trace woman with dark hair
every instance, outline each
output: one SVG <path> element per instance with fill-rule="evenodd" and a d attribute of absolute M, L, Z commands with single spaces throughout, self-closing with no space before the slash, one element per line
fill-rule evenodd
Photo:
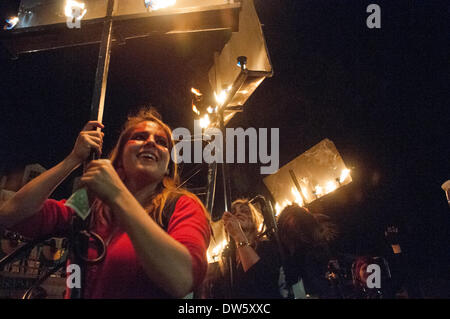
<path fill-rule="evenodd" d="M 201 284 L 207 268 L 206 252 L 210 236 L 208 214 L 199 199 L 193 194 L 178 188 L 178 175 L 176 161 L 169 158 L 174 144 L 170 128 L 163 122 L 155 111 L 142 108 L 137 115 L 129 117 L 114 149 L 109 159 L 92 160 L 81 178 L 81 184 L 94 197 L 89 218 L 89 229 L 99 234 L 106 244 L 106 258 L 98 264 L 87 266 L 84 298 L 158 298 L 183 297 Z M 31 181 L 21 189 L 0 208 L 0 224 L 34 238 L 48 235 L 67 236 L 74 211 L 60 202 L 48 198 L 55 188 L 94 151 L 101 153 L 103 134 L 96 128 L 104 128 L 98 121 L 89 121 L 79 134 L 72 152 L 60 163 Z M 89 255 L 95 253 L 89 249 Z"/>
<path fill-rule="evenodd" d="M 251 203 L 246 199 L 238 199 L 232 203 L 231 212 L 224 212 L 222 219 L 225 230 L 234 241 L 235 245 L 235 254 L 236 272 L 233 277 L 234 284 L 231 290 L 231 297 L 240 299 L 257 298 L 281 298 L 278 287 L 279 272 L 281 264 L 276 244 L 263 237 L 263 217 Z M 225 266 L 224 269 L 229 270 Z"/>
<path fill-rule="evenodd" d="M 306 294 L 322 298 L 336 297 L 326 279 L 326 275 L 330 254 L 328 246 L 328 242 L 334 238 L 336 234 L 334 225 L 329 222 L 327 216 L 323 215 L 312 215 L 306 208 L 293 204 L 283 209 L 278 219 L 278 229 L 280 242 L 284 251 L 286 260 L 284 265 L 287 285 L 291 286 L 302 280 Z"/>

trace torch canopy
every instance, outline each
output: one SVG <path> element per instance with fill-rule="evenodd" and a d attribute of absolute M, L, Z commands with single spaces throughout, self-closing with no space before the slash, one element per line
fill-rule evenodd
<path fill-rule="evenodd" d="M 79 7 L 83 16 L 83 22 L 88 23 L 105 17 L 108 3 L 108 0 L 21 0 L 18 14 L 19 22 L 15 29 L 20 29 L 38 27 L 45 27 L 60 24 L 65 24 L 69 15 L 76 14 L 76 11 Z M 142 17 L 170 16 L 173 17 L 181 16 L 188 13 L 199 13 L 204 11 L 207 15 L 213 11 L 225 11 L 235 9 L 239 10 L 240 4 L 233 1 L 213 0 L 135 0 L 115 0 L 113 16 L 116 20 L 131 19 L 136 19 Z M 226 28 L 231 20 L 221 19 L 213 23 L 216 25 L 221 25 Z M 191 18 L 196 16 L 192 15 Z"/>
<path fill-rule="evenodd" d="M 352 180 L 350 173 L 332 140 L 325 139 L 320 142 L 296 158 L 279 169 L 277 173 L 268 176 L 263 180 L 276 202 L 275 207 L 278 215 L 285 206 L 294 203 L 304 206 L 323 196 L 324 196 L 342 186 L 349 184 Z"/>
<path fill-rule="evenodd" d="M 151 1 L 139 0 L 115 0 L 112 18 L 113 22 L 112 43 L 125 45 L 128 39 L 147 39 L 150 47 L 165 45 L 170 46 L 174 38 L 181 34 L 189 35 L 194 43 L 201 42 L 205 44 L 198 47 L 198 57 L 187 61 L 194 70 L 201 64 L 204 73 L 201 77 L 203 83 L 198 83 L 198 76 L 191 82 L 200 88 L 210 102 L 206 103 L 199 117 L 205 117 L 207 106 L 216 110 L 222 106 L 225 110 L 225 124 L 237 112 L 228 106 L 242 106 L 265 78 L 272 75 L 272 68 L 261 26 L 252 0 L 155 0 Z M 108 0 L 22 0 L 19 8 L 17 25 L 0 31 L 0 41 L 15 57 L 19 54 L 100 43 L 103 23 L 107 14 Z M 215 101 L 214 96 L 222 96 L 221 102 Z M 244 64 L 238 65 L 238 57 Z M 217 41 L 222 41 L 221 45 L 216 45 Z M 74 22 L 79 22 L 76 28 Z"/>

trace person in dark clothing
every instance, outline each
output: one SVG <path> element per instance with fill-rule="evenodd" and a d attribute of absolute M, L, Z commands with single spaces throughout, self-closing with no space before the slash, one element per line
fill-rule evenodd
<path fill-rule="evenodd" d="M 229 271 L 228 256 L 232 255 L 235 261 L 235 272 L 233 276 L 233 285 L 227 297 L 239 299 L 256 299 L 281 298 L 278 287 L 278 282 L 281 264 L 276 244 L 262 237 L 263 229 L 263 218 L 254 206 L 246 199 L 240 199 L 232 202 L 231 212 L 224 212 L 222 219 L 225 230 L 233 240 L 235 247 L 228 248 L 228 255 L 226 252 L 222 259 L 222 267 L 221 278 L 215 281 L 220 281 L 219 286 L 228 280 L 229 276 Z"/>
<path fill-rule="evenodd" d="M 335 235 L 335 230 L 334 225 L 330 223 L 324 215 L 317 217 L 309 212 L 307 209 L 294 204 L 286 207 L 281 213 L 278 219 L 278 228 L 280 241 L 286 257 L 284 268 L 287 286 L 291 286 L 302 280 L 306 294 L 320 298 L 337 298 L 338 296 L 334 291 L 326 278 L 326 274 L 328 269 L 328 263 L 331 258 L 328 243 Z"/>
<path fill-rule="evenodd" d="M 276 245 L 271 241 L 267 240 L 263 240 L 256 243 L 254 250 L 259 257 L 259 261 L 256 263 L 246 271 L 244 269 L 241 263 L 237 264 L 235 284 L 233 291 L 233 297 L 240 299 L 252 298 L 259 299 L 274 299 L 281 298 L 278 288 L 278 282 L 280 266 L 279 257 Z"/>

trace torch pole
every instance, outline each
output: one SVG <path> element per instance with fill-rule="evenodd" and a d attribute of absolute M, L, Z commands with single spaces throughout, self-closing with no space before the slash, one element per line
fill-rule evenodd
<path fill-rule="evenodd" d="M 114 0 L 108 0 L 106 14 L 103 27 L 100 46 L 93 94 L 92 98 L 90 119 L 102 122 L 103 116 L 109 66 L 111 49 L 112 33 L 112 27 L 113 21 L 112 17 L 114 6 Z M 71 288 L 70 299 L 80 299 L 84 297 L 84 293 L 86 282 L 86 263 L 81 256 L 87 256 L 88 251 L 89 237 L 77 236 L 77 234 L 89 229 L 89 218 L 82 220 L 79 216 L 75 216 L 72 225 L 72 241 L 80 241 L 76 243 L 73 242 L 72 247 L 78 244 L 79 252 L 72 251 L 71 263 L 79 265 L 81 272 L 81 288 Z M 98 154 L 91 152 L 90 160 L 98 159 Z M 87 163 L 84 164 L 85 168 Z"/>
<path fill-rule="evenodd" d="M 224 122 L 224 113 L 225 107 L 222 107 L 219 113 L 219 123 L 220 129 L 224 137 L 223 150 L 222 149 L 223 162 L 221 166 L 223 188 L 224 202 L 224 210 L 227 211 L 231 210 L 230 200 L 231 196 L 231 188 L 227 169 L 226 162 L 226 130 Z M 234 285 L 235 263 L 235 253 L 236 255 L 235 243 L 232 237 L 228 235 L 229 237 L 229 251 L 228 256 L 229 280 L 228 285 L 229 283 L 229 297 L 232 297 L 232 290 Z"/>
<path fill-rule="evenodd" d="M 206 205 L 207 210 L 212 214 L 214 206 L 215 196 L 216 183 L 217 169 L 217 163 L 216 162 L 208 164 L 207 186 Z"/>
<path fill-rule="evenodd" d="M 114 0 L 108 0 L 107 9 L 107 13 L 105 18 L 99 52 L 98 61 L 95 80 L 95 84 L 91 106 L 91 120 L 95 120 L 102 122 L 104 108 L 104 104 L 106 91 L 108 74 L 110 58 L 112 37 L 112 25 L 113 23 L 112 16 L 114 5 Z"/>

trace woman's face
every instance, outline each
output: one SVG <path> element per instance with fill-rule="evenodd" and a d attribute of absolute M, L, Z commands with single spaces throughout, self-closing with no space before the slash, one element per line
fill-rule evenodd
<path fill-rule="evenodd" d="M 149 121 L 145 121 L 137 124 L 132 130 L 129 140 L 125 143 L 122 156 L 122 165 L 127 182 L 131 182 L 135 184 L 160 183 L 167 172 L 170 159 L 169 144 L 169 138 L 161 126 L 155 122 Z"/>
<path fill-rule="evenodd" d="M 233 214 L 238 220 L 241 226 L 244 231 L 247 231 L 255 229 L 256 225 L 254 225 L 253 217 L 250 209 L 248 205 L 244 204 L 237 204 L 233 210 Z"/>

